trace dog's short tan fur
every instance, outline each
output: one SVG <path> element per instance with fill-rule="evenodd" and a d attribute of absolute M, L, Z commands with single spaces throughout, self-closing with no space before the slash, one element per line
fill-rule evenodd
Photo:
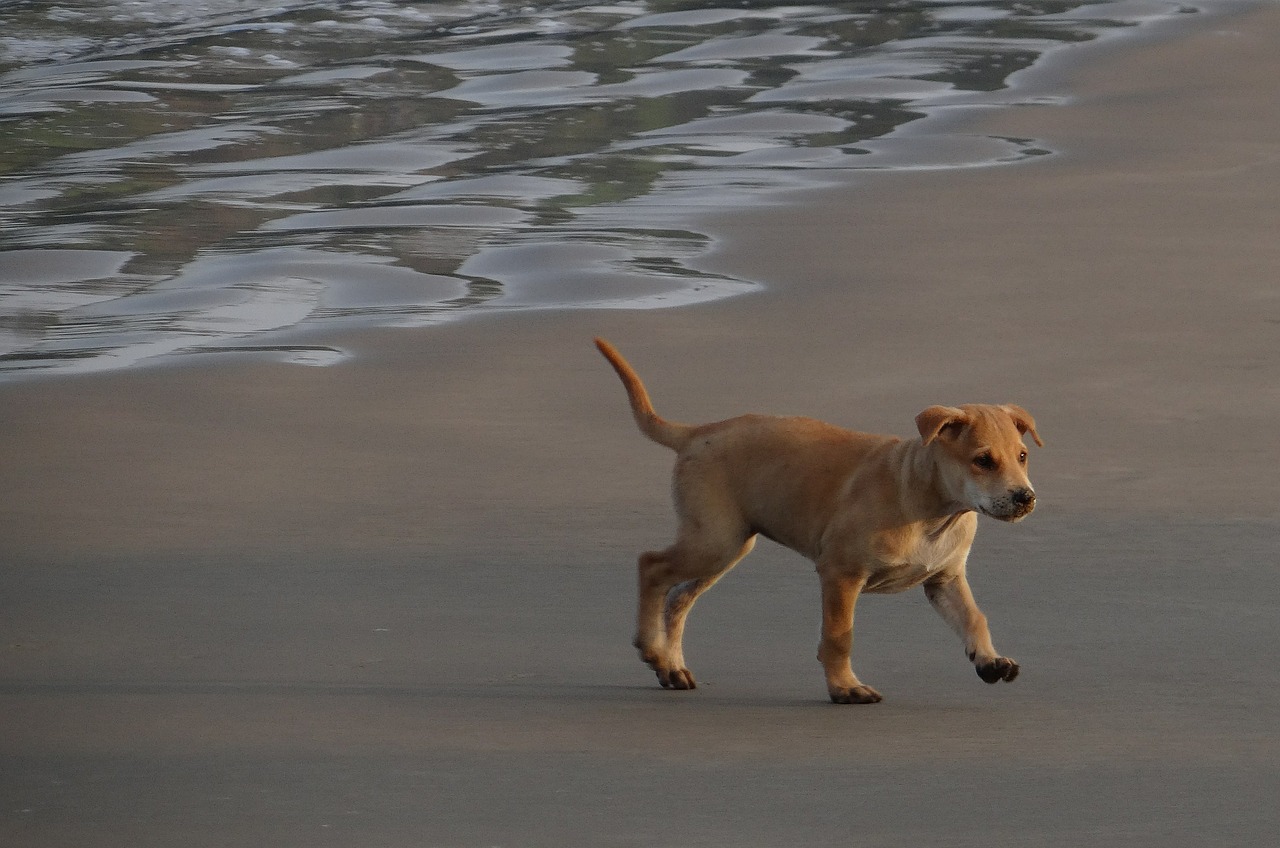
<path fill-rule="evenodd" d="M 687 614 L 697 598 L 751 550 L 759 533 L 814 560 L 822 587 L 822 627 L 818 658 L 824 667 L 829 695 L 835 703 L 875 703 L 882 696 L 855 676 L 850 665 L 854 608 L 860 592 L 898 592 L 922 584 L 932 605 L 960 638 L 981 679 L 989 683 L 1014 680 L 1020 666 L 994 651 L 985 615 L 976 607 L 966 576 L 966 562 L 980 512 L 1005 521 L 1019 521 L 1033 510 L 1036 498 L 1026 475 L 1025 433 L 1041 445 L 1032 416 L 1015 405 L 930 406 L 916 417 L 919 440 L 852 432 L 813 419 L 748 415 L 694 427 L 658 417 L 637 374 L 610 343 L 598 338 L 595 343 L 623 380 L 637 425 L 647 437 L 676 451 L 673 490 L 679 525 L 674 545 L 640 555 L 638 619 L 635 645 L 666 688 L 693 689 L 696 683 L 683 658 L 682 637 Z"/>

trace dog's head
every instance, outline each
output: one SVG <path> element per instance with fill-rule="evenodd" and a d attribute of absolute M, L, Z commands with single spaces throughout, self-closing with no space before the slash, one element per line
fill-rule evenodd
<path fill-rule="evenodd" d="M 924 445 L 935 445 L 943 486 L 955 501 L 986 515 L 1005 521 L 1017 521 L 1027 516 L 1035 507 L 1035 494 L 1027 475 L 1027 453 L 1022 437 L 1029 433 L 1037 446 L 1043 446 L 1032 417 L 1022 408 L 1011 404 L 994 406 L 973 404 L 958 407 L 931 406 L 915 418 Z"/>

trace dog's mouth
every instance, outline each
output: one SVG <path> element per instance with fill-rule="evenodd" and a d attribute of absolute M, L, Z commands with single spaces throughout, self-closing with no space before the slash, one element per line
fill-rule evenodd
<path fill-rule="evenodd" d="M 984 515 L 1008 523 L 1017 523 L 1025 518 L 1034 511 L 1034 504 L 1029 505 L 1013 507 L 1006 511 L 999 511 L 980 507 L 979 511 Z"/>

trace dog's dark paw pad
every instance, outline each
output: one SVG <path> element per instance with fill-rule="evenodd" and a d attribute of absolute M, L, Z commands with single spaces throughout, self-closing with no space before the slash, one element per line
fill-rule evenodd
<path fill-rule="evenodd" d="M 834 689 L 830 691 L 830 696 L 833 703 L 840 704 L 870 704 L 882 701 L 882 695 L 872 688 L 864 685 L 859 685 L 854 687 Z"/>
<path fill-rule="evenodd" d="M 1009 658 L 998 657 L 992 662 L 976 666 L 977 673 L 982 680 L 990 685 L 1001 681 L 1010 682 L 1016 678 L 1020 670 L 1019 664 Z"/>

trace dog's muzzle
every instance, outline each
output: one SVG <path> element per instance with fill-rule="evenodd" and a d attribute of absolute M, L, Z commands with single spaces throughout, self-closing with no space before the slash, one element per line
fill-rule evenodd
<path fill-rule="evenodd" d="M 1033 490 L 1029 488 L 1019 488 L 1010 491 L 1007 496 L 993 501 L 988 509 L 984 510 L 986 514 L 997 519 L 1011 522 L 1020 520 L 1030 514 L 1035 509 L 1036 496 Z"/>

